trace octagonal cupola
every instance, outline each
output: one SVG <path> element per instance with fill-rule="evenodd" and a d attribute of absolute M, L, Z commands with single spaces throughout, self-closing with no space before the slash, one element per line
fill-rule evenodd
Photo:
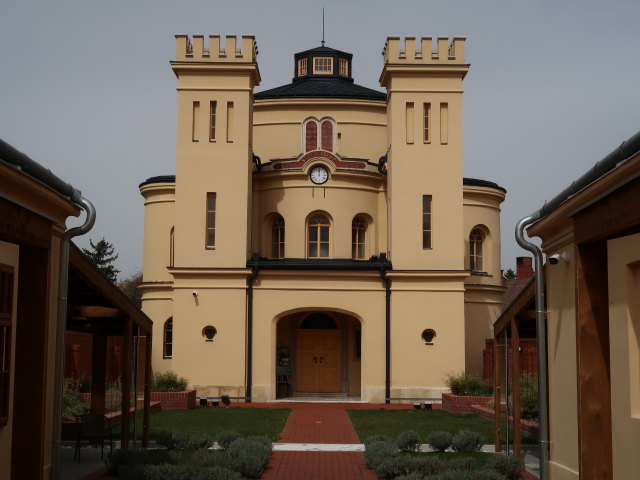
<path fill-rule="evenodd" d="M 353 82 L 352 73 L 352 54 L 330 48 L 323 46 L 301 52 L 295 54 L 294 81 L 311 78 L 337 78 Z"/>

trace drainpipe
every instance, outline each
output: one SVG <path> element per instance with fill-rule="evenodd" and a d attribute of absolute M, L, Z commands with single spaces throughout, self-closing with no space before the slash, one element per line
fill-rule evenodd
<path fill-rule="evenodd" d="M 535 264 L 535 297 L 538 370 L 538 393 L 539 415 L 540 475 L 540 480 L 548 480 L 548 435 L 547 422 L 548 418 L 547 389 L 546 326 L 544 307 L 544 293 L 542 265 L 543 267 L 542 252 L 538 246 L 526 240 L 524 236 L 524 230 L 540 218 L 542 214 L 538 211 L 520 220 L 515 229 L 515 237 L 518 244 L 523 248 L 533 253 Z"/>
<path fill-rule="evenodd" d="M 386 267 L 380 267 L 380 276 L 385 284 L 385 403 L 388 404 L 390 403 L 390 347 L 390 318 L 391 280 L 386 276 Z"/>
<path fill-rule="evenodd" d="M 253 318 L 253 283 L 259 273 L 259 267 L 257 264 L 257 257 L 252 267 L 252 272 L 247 281 L 247 319 L 246 323 L 247 333 L 246 376 L 245 397 L 246 403 L 251 403 L 251 398 L 252 394 L 251 390 L 252 384 L 252 360 Z"/>
<path fill-rule="evenodd" d="M 93 227 L 96 216 L 95 208 L 91 202 L 81 195 L 79 191 L 74 189 L 71 200 L 83 207 L 87 214 L 85 221 L 82 225 L 66 230 L 60 239 L 60 251 L 58 285 L 58 297 L 55 368 L 54 398 L 53 407 L 54 416 L 53 429 L 53 450 L 52 455 L 54 480 L 60 480 L 60 461 L 61 423 L 64 374 L 64 363 L 68 286 L 69 256 L 69 242 L 73 237 L 85 234 Z"/>

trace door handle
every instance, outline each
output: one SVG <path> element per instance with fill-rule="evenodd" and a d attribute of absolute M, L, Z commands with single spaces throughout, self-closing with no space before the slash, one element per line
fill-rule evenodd
<path fill-rule="evenodd" d="M 323 363 L 324 359 L 324 357 L 319 357 L 319 363 Z"/>
<path fill-rule="evenodd" d="M 316 363 L 318 363 L 318 357 L 316 356 L 313 357 L 313 362 Z"/>

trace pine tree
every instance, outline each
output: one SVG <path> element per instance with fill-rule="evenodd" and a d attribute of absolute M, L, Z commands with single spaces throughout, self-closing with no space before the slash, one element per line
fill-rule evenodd
<path fill-rule="evenodd" d="M 506 280 L 512 280 L 516 279 L 516 275 L 512 268 L 509 269 L 503 273 L 503 278 Z"/>
<path fill-rule="evenodd" d="M 113 262 L 118 258 L 118 254 L 114 254 L 114 248 L 112 244 L 106 241 L 103 236 L 101 240 L 94 244 L 92 240 L 89 240 L 91 249 L 82 248 L 83 252 L 92 263 L 97 267 L 106 278 L 115 283 L 117 280 L 117 275 L 121 272 L 113 266 Z"/>

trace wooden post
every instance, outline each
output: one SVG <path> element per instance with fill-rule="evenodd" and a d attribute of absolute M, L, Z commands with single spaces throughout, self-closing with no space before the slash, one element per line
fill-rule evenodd
<path fill-rule="evenodd" d="M 513 384 L 512 394 L 513 408 L 514 452 L 516 457 L 522 458 L 521 441 L 521 427 L 520 423 L 521 413 L 521 402 L 520 379 L 521 372 L 520 365 L 520 350 L 519 323 L 513 316 L 511 322 L 512 344 L 512 360 L 513 366 L 512 370 Z"/>
<path fill-rule="evenodd" d="M 90 408 L 91 412 L 104 415 L 105 411 L 105 394 L 106 372 L 106 362 L 107 340 L 107 336 L 99 332 L 93 334 L 92 361 L 91 396 Z"/>
<path fill-rule="evenodd" d="M 129 440 L 130 418 L 130 391 L 132 376 L 131 364 L 132 362 L 132 321 L 131 317 L 127 316 L 125 322 L 123 340 L 123 353 L 122 372 L 121 376 L 122 380 L 122 402 L 121 407 L 122 411 L 121 432 L 121 449 L 128 449 Z"/>
<path fill-rule="evenodd" d="M 494 409 L 495 439 L 495 450 L 500 452 L 501 447 L 500 404 L 500 400 L 501 388 L 500 383 L 501 379 L 500 356 L 500 350 L 498 346 L 499 337 L 501 332 L 494 332 L 493 352 L 494 374 Z"/>
<path fill-rule="evenodd" d="M 144 394 L 143 427 L 143 432 L 142 445 L 144 449 L 148 446 L 149 432 L 150 403 L 150 399 L 152 378 L 151 356 L 152 350 L 152 330 L 149 330 L 146 334 L 145 355 Z"/>

